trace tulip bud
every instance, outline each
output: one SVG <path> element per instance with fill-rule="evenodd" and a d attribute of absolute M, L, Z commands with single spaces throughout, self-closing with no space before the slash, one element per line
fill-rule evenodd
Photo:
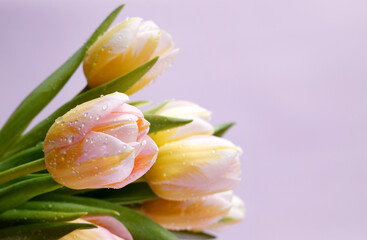
<path fill-rule="evenodd" d="M 74 189 L 99 188 L 120 188 L 144 175 L 156 160 L 158 149 L 154 142 L 147 134 L 150 126 L 139 109 L 125 103 L 129 100 L 126 94 L 114 93 L 82 104 L 69 111 L 63 116 L 57 119 L 48 132 L 44 144 L 44 148 L 46 167 L 55 181 L 68 187 Z"/>
<path fill-rule="evenodd" d="M 132 240 L 132 237 L 123 224 L 112 217 L 107 217 L 106 215 L 106 218 L 111 218 L 107 220 L 109 221 L 113 221 L 115 225 L 114 228 L 118 228 L 121 230 L 118 232 L 123 234 L 117 234 L 112 231 L 107 227 L 98 224 L 98 222 L 94 221 L 90 221 L 83 218 L 84 219 L 78 219 L 71 222 L 72 223 L 90 223 L 94 224 L 98 227 L 94 229 L 82 230 L 76 230 L 72 232 L 61 238 L 59 239 L 62 240 L 78 240 L 78 239 L 82 240 L 86 239 L 91 240 L 102 240 L 100 239 L 107 240 Z"/>
<path fill-rule="evenodd" d="M 163 131 L 151 135 L 151 136 L 158 146 L 162 145 L 169 142 L 178 140 L 187 137 L 195 135 L 199 135 L 203 134 L 210 135 L 212 134 L 214 130 L 213 126 L 209 123 L 210 119 L 211 112 L 203 108 L 196 104 L 190 102 L 184 101 L 173 101 L 166 104 L 163 108 L 156 112 L 157 115 L 160 115 L 170 117 L 189 119 L 193 120 L 192 122 L 181 127 L 176 128 Z"/>
<path fill-rule="evenodd" d="M 167 143 L 159 147 L 159 155 L 156 162 L 150 170 L 145 175 L 148 183 L 153 191 L 162 198 L 170 200 L 185 200 L 196 197 L 202 197 L 211 194 L 231 190 L 240 182 L 241 171 L 239 157 L 241 153 L 241 149 L 237 147 L 229 141 L 218 137 L 206 135 L 198 135 Z"/>
<path fill-rule="evenodd" d="M 200 198 L 192 199 L 184 201 L 173 201 L 162 199 L 158 199 L 145 202 L 142 205 L 142 213 L 168 229 L 173 230 L 190 230 L 203 229 L 217 222 L 227 214 L 231 207 L 232 190 L 227 192 L 219 193 Z"/>
<path fill-rule="evenodd" d="M 88 50 L 84 59 L 84 65 L 83 67 L 85 75 L 88 81 L 88 85 L 93 88 L 115 79 L 129 72 L 135 68 L 155 57 L 159 55 L 159 59 L 148 73 L 130 88 L 126 93 L 130 95 L 141 89 L 152 80 L 157 77 L 171 65 L 178 53 L 178 49 L 174 49 L 174 44 L 170 35 L 161 29 L 151 21 L 144 21 L 140 18 L 130 18 L 117 25 L 100 37 Z"/>

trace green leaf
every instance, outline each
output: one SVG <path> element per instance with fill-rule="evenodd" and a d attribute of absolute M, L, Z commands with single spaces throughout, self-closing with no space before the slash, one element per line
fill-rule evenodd
<path fill-rule="evenodd" d="M 72 203 L 57 202 L 47 201 L 29 201 L 17 207 L 17 209 L 37 210 L 50 211 L 76 212 L 84 212 L 89 215 L 120 215 L 117 211 L 109 209 L 104 208 L 94 207 L 78 204 Z"/>
<path fill-rule="evenodd" d="M 159 105 L 148 110 L 143 113 L 145 114 L 154 114 L 160 110 L 170 102 L 174 100 L 168 100 Z"/>
<path fill-rule="evenodd" d="M 144 201 L 151 200 L 157 198 L 157 197 L 150 188 L 148 184 L 143 182 L 141 183 L 133 183 L 128 185 L 121 189 L 100 189 L 82 194 L 82 196 L 86 196 L 101 199 L 119 204 L 131 204 L 140 203 Z"/>
<path fill-rule="evenodd" d="M 22 225 L 6 228 L 2 228 L 0 231 L 0 240 L 12 240 L 16 239 L 29 240 L 57 240 L 71 232 L 77 229 L 89 229 L 96 228 L 96 226 L 91 224 L 77 223 L 66 223 L 60 222 L 58 223 L 50 223 L 46 224 L 42 223 Z"/>
<path fill-rule="evenodd" d="M 136 107 L 140 107 L 145 106 L 151 104 L 151 103 L 150 101 L 142 100 L 143 101 L 139 101 L 131 102 L 128 104 Z"/>
<path fill-rule="evenodd" d="M 33 160 L 41 158 L 44 156 L 43 150 L 43 145 L 42 143 L 30 148 L 29 148 L 14 155 L 9 158 L 5 159 L 4 161 L 0 162 L 0 172 L 29 162 Z"/>
<path fill-rule="evenodd" d="M 25 180 L 37 178 L 46 176 L 50 176 L 50 174 L 29 174 L 24 176 L 23 176 L 8 182 L 1 184 L 0 185 L 0 189 L 1 189 L 14 184 Z"/>
<path fill-rule="evenodd" d="M 143 115 L 147 121 L 150 122 L 150 127 L 149 134 L 152 134 L 160 131 L 169 129 L 174 128 L 185 125 L 193 121 L 191 119 L 187 119 L 173 118 L 164 116 L 148 114 Z"/>
<path fill-rule="evenodd" d="M 57 189 L 63 186 L 58 184 L 49 176 L 45 176 L 43 177 L 33 178 L 16 183 L 1 189 L 0 190 L 0 213 L 1 213 L 9 209 L 13 209 L 34 197 Z"/>
<path fill-rule="evenodd" d="M 4 212 L 0 215 L 0 222 L 7 223 L 27 223 L 46 222 L 69 221 L 77 219 L 88 214 L 85 212 L 66 212 L 44 211 L 31 210 L 19 209 L 12 209 Z"/>
<path fill-rule="evenodd" d="M 40 200 L 48 200 L 53 201 L 68 202 L 86 205 L 95 206 L 112 209 L 118 211 L 120 214 L 120 216 L 113 216 L 118 220 L 124 224 L 124 225 L 129 231 L 134 239 L 135 240 L 179 240 L 176 236 L 161 226 L 150 219 L 126 207 L 121 206 L 102 200 L 92 198 L 71 196 L 67 195 L 51 194 L 46 194 L 35 199 Z"/>
<path fill-rule="evenodd" d="M 26 134 L 22 136 L 16 144 L 16 147 L 10 152 L 16 152 L 29 147 L 35 144 L 35 143 L 43 140 L 48 130 L 57 118 L 61 116 L 73 108 L 80 104 L 98 97 L 118 91 L 120 92 L 124 92 L 127 90 L 136 82 L 148 72 L 158 59 L 157 57 L 136 68 L 130 72 L 112 81 L 98 87 L 89 90 L 77 96 L 68 102 L 58 109 L 47 118 L 38 124 Z"/>
<path fill-rule="evenodd" d="M 40 171 L 46 169 L 44 158 L 42 158 L 37 160 L 23 164 L 13 168 L 0 172 L 0 184 L 7 182 L 22 176 L 32 173 Z"/>
<path fill-rule="evenodd" d="M 170 231 L 173 233 L 180 239 L 184 240 L 198 239 L 196 240 L 205 239 L 214 239 L 217 238 L 213 235 L 206 233 L 202 232 L 198 232 L 182 231 Z"/>
<path fill-rule="evenodd" d="M 16 141 L 33 119 L 57 94 L 63 87 L 78 67 L 83 59 L 88 47 L 96 41 L 98 37 L 106 31 L 122 8 L 124 5 L 120 6 L 111 13 L 97 29 L 86 43 L 71 57 L 60 67 L 38 86 L 26 97 L 9 118 L 3 127 L 0 132 L 0 137 L 1 141 L 0 146 L 0 156 Z"/>
<path fill-rule="evenodd" d="M 218 137 L 222 137 L 227 131 L 228 130 L 236 123 L 232 122 L 229 122 L 227 123 L 222 123 L 214 126 L 214 131 L 213 135 Z"/>

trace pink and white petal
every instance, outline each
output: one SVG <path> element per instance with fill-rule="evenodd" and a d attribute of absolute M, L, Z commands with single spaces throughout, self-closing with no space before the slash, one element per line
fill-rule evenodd
<path fill-rule="evenodd" d="M 61 238 L 59 239 L 62 240 L 127 240 L 122 238 L 121 238 L 112 233 L 103 227 L 99 226 L 96 227 L 98 228 L 83 230 L 76 230 L 72 232 Z M 77 219 L 77 220 L 72 221 L 72 223 L 91 223 L 89 222 L 81 219 Z"/>
<path fill-rule="evenodd" d="M 133 240 L 133 239 L 130 233 L 126 227 L 119 221 L 113 217 L 104 215 L 93 215 L 89 216 L 86 216 L 81 219 L 83 219 L 87 221 L 102 227 L 106 229 L 115 235 L 126 240 Z"/>
<path fill-rule="evenodd" d="M 144 77 L 144 79 L 149 79 L 148 81 L 146 80 L 144 82 L 144 86 L 151 80 L 156 78 L 159 76 L 174 63 L 175 60 L 178 55 L 179 51 L 179 49 L 172 49 L 165 52 L 160 56 L 158 60 L 152 68 L 148 71 Z"/>
<path fill-rule="evenodd" d="M 157 42 L 160 33 L 160 29 L 159 28 L 156 24 L 151 21 L 142 21 L 140 25 L 137 32 L 134 40 L 131 45 L 132 50 L 132 54 L 135 56 L 139 55 L 144 48 L 148 41 L 150 41 L 153 39 L 157 39 Z M 153 55 L 153 50 L 152 53 Z"/>
<path fill-rule="evenodd" d="M 57 148 L 63 148 L 80 142 L 84 137 L 92 128 L 101 124 L 101 122 L 113 112 L 122 105 L 129 100 L 127 95 L 120 93 L 114 93 L 87 102 L 80 105 L 66 113 L 66 114 L 55 121 L 51 128 L 50 128 L 46 138 L 44 151 L 47 152 Z"/>
<path fill-rule="evenodd" d="M 110 135 L 100 132 L 94 132 L 92 131 L 87 134 L 83 140 L 83 147 L 82 151 L 83 153 L 75 163 L 81 163 L 92 159 L 96 159 L 102 157 L 107 157 L 111 155 L 115 155 L 121 153 L 125 153 L 134 152 L 134 148 L 129 145 Z"/>
<path fill-rule="evenodd" d="M 159 43 L 154 53 L 153 54 L 154 56 L 161 55 L 165 52 L 174 47 L 174 44 L 171 35 L 166 32 L 162 30 L 161 29 L 160 40 L 159 38 Z"/>
<path fill-rule="evenodd" d="M 111 40 L 104 46 L 110 49 L 111 53 L 115 53 L 116 54 L 124 52 L 128 49 L 135 38 L 136 34 L 143 19 L 141 18 L 133 17 L 135 18 L 131 18 L 127 19 L 123 22 L 117 25 L 112 29 L 110 30 L 113 31 L 115 27 L 116 28 L 121 28 L 121 29 L 113 34 Z"/>
<path fill-rule="evenodd" d="M 113 127 L 100 131 L 102 132 L 112 136 L 118 139 L 123 142 L 128 143 L 137 141 L 138 136 L 139 132 L 138 126 L 136 122 L 135 121 L 131 122 L 126 121 L 125 123 L 122 123 L 116 126 L 117 127 Z"/>
<path fill-rule="evenodd" d="M 143 145 L 141 149 L 140 153 L 135 159 L 135 163 L 134 168 L 131 173 L 129 177 L 124 180 L 123 182 L 114 184 L 110 186 L 117 188 L 121 188 L 126 185 L 133 182 L 143 176 L 152 166 L 155 162 L 158 154 L 158 148 L 154 141 L 148 136 L 145 136 L 143 140 Z"/>
<path fill-rule="evenodd" d="M 145 118 L 141 118 L 139 122 L 138 121 L 139 133 L 137 141 L 138 139 L 138 141 L 142 141 L 142 138 L 148 134 L 150 128 L 150 124 Z"/>
<path fill-rule="evenodd" d="M 194 103 L 186 101 L 172 101 L 167 104 L 160 110 L 155 114 L 166 116 L 184 118 L 190 118 L 195 117 L 200 118 L 205 121 L 209 122 L 211 117 L 211 112 L 204 108 Z"/>

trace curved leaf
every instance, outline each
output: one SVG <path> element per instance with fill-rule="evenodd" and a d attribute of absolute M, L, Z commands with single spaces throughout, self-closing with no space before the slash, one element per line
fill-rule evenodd
<path fill-rule="evenodd" d="M 15 152 L 22 150 L 31 146 L 38 142 L 43 140 L 48 130 L 57 118 L 76 106 L 87 101 L 94 99 L 103 95 L 109 94 L 117 91 L 124 92 L 128 89 L 143 76 L 148 72 L 158 59 L 158 56 L 148 62 L 136 68 L 130 72 L 112 81 L 100 86 L 96 88 L 91 89 L 79 95 L 78 95 L 58 109 L 48 117 L 38 124 L 32 129 L 27 133 L 21 137 L 17 143 L 15 144 L 15 148 L 10 151 Z"/>
<path fill-rule="evenodd" d="M 120 6 L 111 13 L 97 29 L 86 43 L 71 57 L 60 67 L 38 86 L 26 97 L 9 118 L 3 127 L 0 132 L 0 157 L 8 147 L 12 145 L 22 133 L 33 119 L 57 94 L 63 87 L 78 67 L 83 59 L 88 47 L 96 41 L 98 37 L 104 33 L 108 28 L 124 5 Z"/>
<path fill-rule="evenodd" d="M 104 208 L 94 207 L 78 204 L 72 203 L 57 202 L 49 201 L 29 201 L 17 207 L 17 209 L 37 210 L 50 211 L 76 212 L 84 212 L 89 215 L 97 215 L 101 214 L 106 215 L 120 215 L 117 211 L 109 209 Z"/>
<path fill-rule="evenodd" d="M 6 210 L 15 208 L 20 205 L 32 198 L 39 195 L 55 190 L 63 186 L 58 184 L 49 176 L 45 176 L 43 177 L 33 178 L 16 183 L 1 189 L 0 190 L 0 213 L 6 211 Z"/>
<path fill-rule="evenodd" d="M 96 226 L 91 224 L 77 223 L 66 223 L 60 222 L 58 223 L 52 223 L 46 224 L 42 223 L 22 225 L 6 228 L 2 228 L 0 232 L 0 240 L 12 240 L 16 239 L 29 240 L 57 240 L 71 232 L 77 229 L 89 229 L 96 228 Z"/>
<path fill-rule="evenodd" d="M 184 119 L 168 117 L 164 116 L 148 114 L 144 114 L 145 119 L 150 123 L 150 127 L 149 134 L 153 134 L 160 131 L 169 129 L 174 128 L 185 125 L 193 121 L 189 119 Z"/>
<path fill-rule="evenodd" d="M 70 196 L 66 195 L 54 194 L 46 194 L 35 199 L 40 200 L 46 200 L 75 203 L 92 206 L 96 206 L 105 208 L 109 208 L 118 211 L 120 214 L 120 216 L 114 216 L 117 220 L 121 221 L 124 225 L 129 231 L 135 240 L 179 240 L 176 236 L 161 226 L 150 219 L 128 208 L 121 206 L 105 201 L 91 198 L 83 197 Z"/>
<path fill-rule="evenodd" d="M 44 158 L 42 158 L 37 160 L 20 165 L 4 171 L 0 172 L 0 184 L 13 180 L 17 178 L 28 174 L 33 173 L 46 169 Z"/>
<path fill-rule="evenodd" d="M 133 204 L 157 198 L 157 197 L 154 193 L 150 188 L 148 184 L 143 182 L 141 183 L 132 183 L 128 185 L 121 189 L 100 189 L 88 192 L 81 195 L 84 196 L 92 197 L 105 200 L 111 202 L 119 204 Z"/>
<path fill-rule="evenodd" d="M 9 158 L 5 159 L 4 161 L 0 162 L 0 172 L 17 166 L 23 164 L 27 163 L 33 160 L 41 158 L 44 156 L 43 150 L 43 143 L 40 143 L 33 147 L 29 148 L 14 155 Z"/>
<path fill-rule="evenodd" d="M 235 123 L 233 122 L 227 122 L 229 123 L 224 123 L 218 124 L 214 126 L 214 131 L 213 135 L 218 137 L 222 137 Z"/>
<path fill-rule="evenodd" d="M 12 209 L 4 212 L 0 215 L 0 222 L 13 223 L 24 223 L 47 222 L 70 221 L 79 218 L 88 214 L 85 212 L 66 212 L 44 211 L 31 210 L 19 209 Z"/>

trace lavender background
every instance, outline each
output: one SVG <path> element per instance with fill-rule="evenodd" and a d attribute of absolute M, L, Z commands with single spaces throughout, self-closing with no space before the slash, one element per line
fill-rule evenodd
<path fill-rule="evenodd" d="M 164 29 L 171 33 L 181 52 L 175 64 L 152 85 L 132 97 L 132 100 L 150 99 L 157 103 L 170 98 L 191 100 L 213 111 L 214 123 L 235 120 L 238 124 L 226 137 L 243 147 L 243 183 L 235 190 L 246 202 L 247 216 L 244 221 L 220 234 L 218 239 L 275 240 L 309 240 L 339 239 L 358 240 L 366 239 L 367 231 L 366 183 L 367 177 L 366 145 L 367 141 L 366 126 L 367 116 L 366 99 L 367 16 L 366 12 L 367 2 L 360 0 L 312 0 L 302 1 L 280 0 L 236 0 L 230 1 L 196 0 L 177 1 L 167 0 L 126 0 L 127 5 L 118 19 L 122 20 L 128 16 L 138 16 L 153 20 Z M 80 0 L 76 1 L 55 0 L 51 1 L 0 0 L 0 66 L 1 78 L 0 125 L 4 123 L 7 117 L 26 95 L 77 49 L 111 10 L 123 1 Z M 82 72 L 78 71 L 64 90 L 36 120 L 38 121 L 75 94 L 84 86 L 85 82 Z"/>

